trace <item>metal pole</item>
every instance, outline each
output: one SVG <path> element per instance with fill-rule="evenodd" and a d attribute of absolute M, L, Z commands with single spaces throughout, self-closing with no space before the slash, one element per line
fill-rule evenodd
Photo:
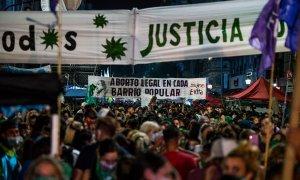
<path fill-rule="evenodd" d="M 221 99 L 223 99 L 223 82 L 224 84 L 223 80 L 224 82 L 223 69 L 223 58 L 221 58 Z"/>

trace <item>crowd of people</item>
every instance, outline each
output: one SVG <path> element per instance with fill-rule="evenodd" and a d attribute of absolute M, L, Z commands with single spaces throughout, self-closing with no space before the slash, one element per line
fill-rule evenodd
<path fill-rule="evenodd" d="M 79 106 L 64 105 L 60 117 L 60 156 L 55 158 L 50 156 L 51 146 L 51 115 L 45 110 L 40 111 L 35 109 L 28 110 L 25 116 L 20 112 L 9 118 L 0 111 L 0 167 L 1 179 L 9 180 L 54 179 L 60 180 L 71 179 L 77 180 L 82 179 L 119 180 L 193 180 L 198 179 L 209 180 L 228 179 L 251 180 L 268 179 L 272 180 L 283 179 L 283 167 L 286 144 L 290 143 L 296 151 L 296 161 L 293 177 L 300 180 L 300 140 L 300 128 L 290 129 L 287 122 L 282 123 L 281 114 L 274 114 L 268 119 L 268 114 L 255 112 L 255 107 L 248 111 L 230 107 L 220 107 L 192 105 L 191 106 L 161 101 L 162 102 L 150 103 L 148 107 L 139 107 L 132 104 L 120 103 L 109 103 L 91 104 L 83 103 Z M 267 167 L 263 167 L 266 159 L 268 160 Z M 269 150 L 266 155 L 265 152 L 268 144 Z"/>

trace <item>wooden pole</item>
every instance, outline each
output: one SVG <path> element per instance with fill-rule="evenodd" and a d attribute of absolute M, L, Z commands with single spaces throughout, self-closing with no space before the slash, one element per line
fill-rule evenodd
<path fill-rule="evenodd" d="M 288 86 L 289 78 L 288 80 L 288 76 L 286 73 L 286 88 L 285 92 L 284 103 L 282 111 L 282 115 L 281 128 L 283 128 L 285 121 L 284 123 L 285 119 L 285 115 L 287 114 L 285 114 L 287 103 L 287 96 Z M 290 53 L 289 60 L 288 70 L 290 70 L 291 66 L 291 60 L 292 62 L 291 55 Z"/>
<path fill-rule="evenodd" d="M 269 122 L 271 121 L 272 109 L 272 104 L 273 88 L 274 72 L 274 67 L 275 61 L 272 65 L 271 76 L 269 84 L 269 96 L 268 113 L 268 118 Z M 268 123 L 267 126 L 266 143 L 264 162 L 264 170 L 263 179 L 267 178 L 266 177 L 268 162 L 269 145 L 270 137 L 271 136 L 270 131 L 270 123 Z"/>
<path fill-rule="evenodd" d="M 60 141 L 60 129 L 61 109 L 61 100 L 59 96 L 57 99 L 57 115 L 54 115 L 52 119 L 52 136 L 51 151 L 51 155 L 55 157 L 55 158 L 59 158 L 60 146 L 59 147 Z M 59 79 L 61 79 L 62 69 L 61 71 L 62 55 L 62 0 L 58 0 L 58 6 L 59 8 L 57 13 L 58 31 L 58 48 L 57 67 L 57 73 L 59 77 Z"/>
<path fill-rule="evenodd" d="M 294 81 L 293 82 L 294 87 L 293 92 L 292 104 L 290 120 L 289 124 L 291 129 L 297 127 L 299 122 L 300 102 L 300 83 L 296 83 L 300 81 L 300 56 L 298 55 L 297 54 L 296 63 L 296 67 L 294 71 L 295 77 Z M 295 156 L 295 152 L 292 146 L 288 144 L 287 145 L 285 153 L 284 167 L 283 172 L 283 176 L 285 180 L 291 180 L 293 179 L 293 175 Z M 300 46 L 300 42 L 299 40 L 298 42 L 298 51 L 299 53 Z M 298 33 L 299 37 L 300 41 L 300 36 Z"/>
<path fill-rule="evenodd" d="M 186 98 L 183 98 L 182 110 L 180 111 L 184 112 L 185 104 Z"/>

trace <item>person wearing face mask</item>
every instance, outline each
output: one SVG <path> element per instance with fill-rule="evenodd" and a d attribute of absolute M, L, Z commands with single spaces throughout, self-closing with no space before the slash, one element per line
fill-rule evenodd
<path fill-rule="evenodd" d="M 255 180 L 259 174 L 258 148 L 255 147 L 251 145 L 246 142 L 242 142 L 239 146 L 230 152 L 224 160 L 223 163 L 223 174 L 226 175 L 233 175 L 242 179 L 247 180 Z"/>
<path fill-rule="evenodd" d="M 74 168 L 73 171 L 73 175 L 72 179 L 75 180 L 84 179 L 85 175 L 87 174 L 91 174 L 92 166 L 94 161 L 97 157 L 97 149 L 102 147 L 101 142 L 108 139 L 113 139 L 115 135 L 117 126 L 117 122 L 114 118 L 107 116 L 108 117 L 97 118 L 96 123 L 95 138 L 96 142 L 83 148 L 81 151 Z M 130 156 L 130 154 L 123 148 L 116 143 L 118 151 L 122 156 Z"/>
<path fill-rule="evenodd" d="M 99 143 L 101 144 L 97 150 L 97 158 L 93 168 L 91 172 L 90 177 L 85 177 L 82 179 L 100 180 L 115 180 L 116 178 L 115 173 L 119 157 L 118 150 L 118 148 L 115 141 L 111 139 L 107 139 Z"/>
<path fill-rule="evenodd" d="M 17 158 L 16 147 L 17 149 L 18 145 L 22 142 L 22 139 L 19 133 L 18 123 L 17 119 L 13 119 L 11 120 L 7 120 L 0 125 L 1 128 L 0 133 L 0 160 L 1 158 L 0 165 L 0 179 L 11 180 L 18 179 L 19 174 L 21 166 Z"/>

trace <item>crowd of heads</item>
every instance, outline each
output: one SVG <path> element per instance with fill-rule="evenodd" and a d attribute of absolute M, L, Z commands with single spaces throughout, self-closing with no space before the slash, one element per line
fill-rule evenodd
<path fill-rule="evenodd" d="M 43 178 L 66 179 L 123 179 L 134 180 L 147 179 L 151 180 L 168 179 L 242 179 L 250 180 L 264 179 L 282 179 L 282 170 L 287 139 L 291 139 L 287 121 L 283 122 L 282 114 L 273 114 L 269 118 L 267 113 L 259 113 L 253 108 L 247 111 L 234 107 L 221 107 L 176 104 L 166 101 L 150 102 L 148 107 L 142 107 L 126 103 L 108 103 L 72 105 L 63 105 L 60 117 L 60 156 L 55 158 L 50 157 L 51 147 L 51 117 L 48 111 L 32 109 L 27 110 L 26 114 L 18 111 L 13 117 L 7 118 L 4 113 L 0 113 L 0 142 L 0 154 L 2 159 L 8 158 L 8 165 L 1 165 L 2 179 L 34 179 Z M 294 177 L 299 177 L 299 170 L 295 165 Z M 268 160 L 268 166 L 264 167 L 265 160 Z M 267 172 L 265 177 L 263 172 Z"/>

